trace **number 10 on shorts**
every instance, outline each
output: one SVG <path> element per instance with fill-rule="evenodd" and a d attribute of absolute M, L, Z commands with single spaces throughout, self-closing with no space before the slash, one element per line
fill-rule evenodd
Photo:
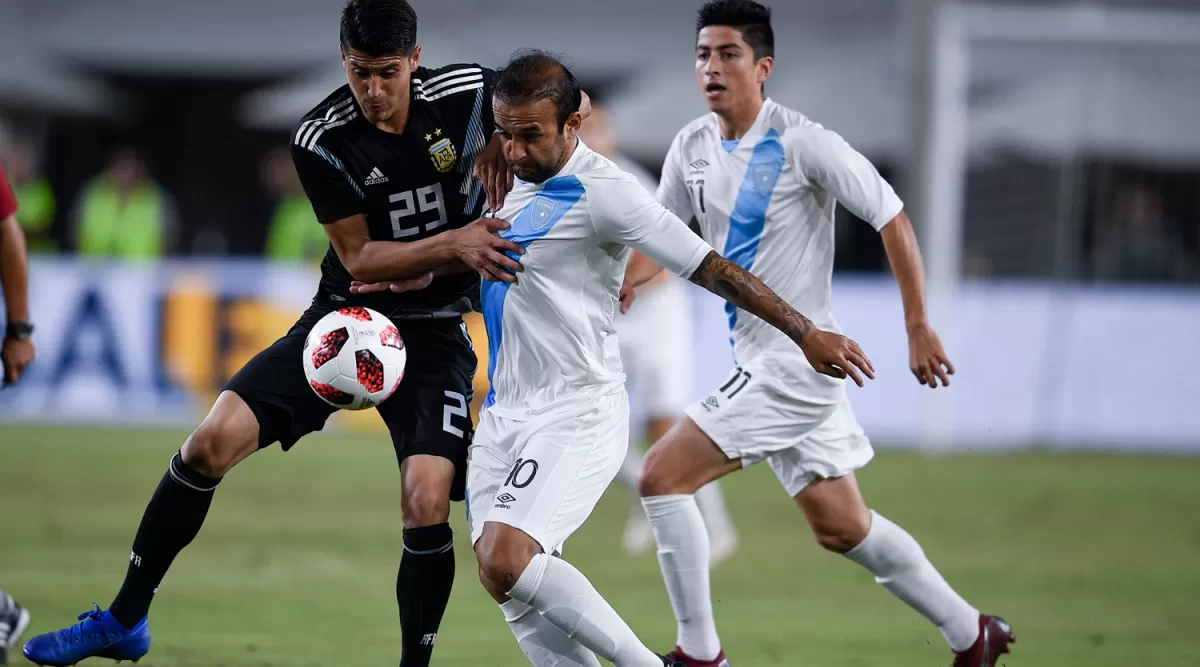
<path fill-rule="evenodd" d="M 524 488 L 530 485 L 538 472 L 538 463 L 532 459 L 517 459 L 514 465 L 502 486 L 504 487 L 511 486 L 518 489 Z"/>

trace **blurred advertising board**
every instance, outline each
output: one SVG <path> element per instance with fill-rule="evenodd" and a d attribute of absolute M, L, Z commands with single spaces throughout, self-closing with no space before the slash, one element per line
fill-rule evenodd
<path fill-rule="evenodd" d="M 980 282 L 965 284 L 955 298 L 952 322 L 936 322 L 958 371 L 942 398 L 941 423 L 956 448 L 1050 447 L 1200 452 L 1200 290 L 1175 288 L 1128 288 Z M 315 266 L 270 264 L 256 260 L 184 261 L 141 264 L 99 264 L 67 259 L 37 259 L 32 264 L 31 287 L 39 357 L 19 386 L 0 392 L 0 421 L 189 427 L 200 420 L 225 381 L 250 358 L 286 331 L 312 298 L 319 277 Z M 834 307 L 840 326 L 868 352 L 880 377 L 864 389 L 848 388 L 857 417 L 880 446 L 914 446 L 928 429 L 930 389 L 918 386 L 909 371 L 899 292 L 889 277 L 835 279 Z M 716 298 L 689 285 L 694 336 L 693 394 L 700 399 L 723 380 L 732 363 L 725 313 Z M 337 415 L 328 428 L 382 429 L 372 411 Z M 481 357 L 487 349 L 482 323 L 475 314 L 467 322 Z M 476 375 L 477 398 L 487 392 L 486 372 Z M 631 391 L 634 412 L 639 404 L 636 386 Z"/>

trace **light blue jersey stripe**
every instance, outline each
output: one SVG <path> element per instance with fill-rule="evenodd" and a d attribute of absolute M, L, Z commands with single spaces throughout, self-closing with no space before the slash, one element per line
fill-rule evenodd
<path fill-rule="evenodd" d="M 527 248 L 533 242 L 545 236 L 584 195 L 584 187 L 577 177 L 572 175 L 548 180 L 542 191 L 532 199 L 518 215 L 510 228 L 501 236 Z M 492 386 L 484 402 L 485 407 L 493 405 L 495 401 L 494 375 L 502 339 L 504 307 L 510 283 L 483 280 L 481 288 L 481 297 L 489 348 L 488 378 Z"/>
<path fill-rule="evenodd" d="M 733 210 L 730 216 L 730 226 L 723 255 L 748 271 L 755 260 L 764 231 L 768 207 L 785 162 L 785 153 L 779 134 L 775 129 L 770 129 L 755 146 Z M 732 303 L 725 303 L 731 332 L 737 322 L 737 309 Z"/>

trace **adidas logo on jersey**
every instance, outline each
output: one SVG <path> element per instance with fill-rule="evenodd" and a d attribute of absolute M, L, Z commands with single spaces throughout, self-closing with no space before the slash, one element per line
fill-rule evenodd
<path fill-rule="evenodd" d="M 364 182 L 367 186 L 380 184 L 388 182 L 388 178 L 380 171 L 378 167 L 374 167 Z"/>

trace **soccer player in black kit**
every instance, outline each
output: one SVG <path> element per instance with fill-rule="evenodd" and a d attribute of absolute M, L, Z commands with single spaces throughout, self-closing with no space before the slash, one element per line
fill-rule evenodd
<path fill-rule="evenodd" d="M 334 410 L 313 392 L 304 375 L 301 356 L 307 332 L 323 315 L 344 306 L 367 306 L 386 315 L 397 325 L 409 354 L 404 378 L 395 394 L 376 408 L 389 429 L 401 470 L 404 547 L 396 585 L 403 644 L 401 666 L 427 666 L 455 576 L 449 501 L 463 498 L 467 453 L 473 431 L 468 409 L 477 361 L 462 321 L 479 293 L 479 273 L 496 280 L 515 281 L 521 265 L 503 253 L 523 253 L 523 248 L 494 234 L 509 225 L 495 218 L 479 219 L 485 203 L 485 188 L 497 204 L 512 182 L 497 141 L 494 145 L 491 88 L 496 73 L 476 65 L 456 65 L 436 70 L 420 67 L 416 14 L 406 0 L 348 0 L 341 19 L 341 50 L 349 84 L 334 92 L 301 120 L 291 137 L 293 160 L 316 214 L 331 240 L 315 300 L 287 334 L 254 358 L 230 380 L 205 419 L 176 453 L 149 503 L 136 535 L 125 581 L 109 609 L 85 613 L 76 625 L 31 639 L 23 650 L 32 663 L 66 666 L 92 656 L 136 661 L 149 651 L 148 609 L 155 591 L 177 554 L 198 534 L 220 480 L 233 466 L 259 449 L 278 441 L 286 451 L 306 434 L 321 429 Z M 374 283 L 423 275 L 448 261 L 461 273 L 442 275 L 417 292 L 352 294 L 351 282 Z"/>

